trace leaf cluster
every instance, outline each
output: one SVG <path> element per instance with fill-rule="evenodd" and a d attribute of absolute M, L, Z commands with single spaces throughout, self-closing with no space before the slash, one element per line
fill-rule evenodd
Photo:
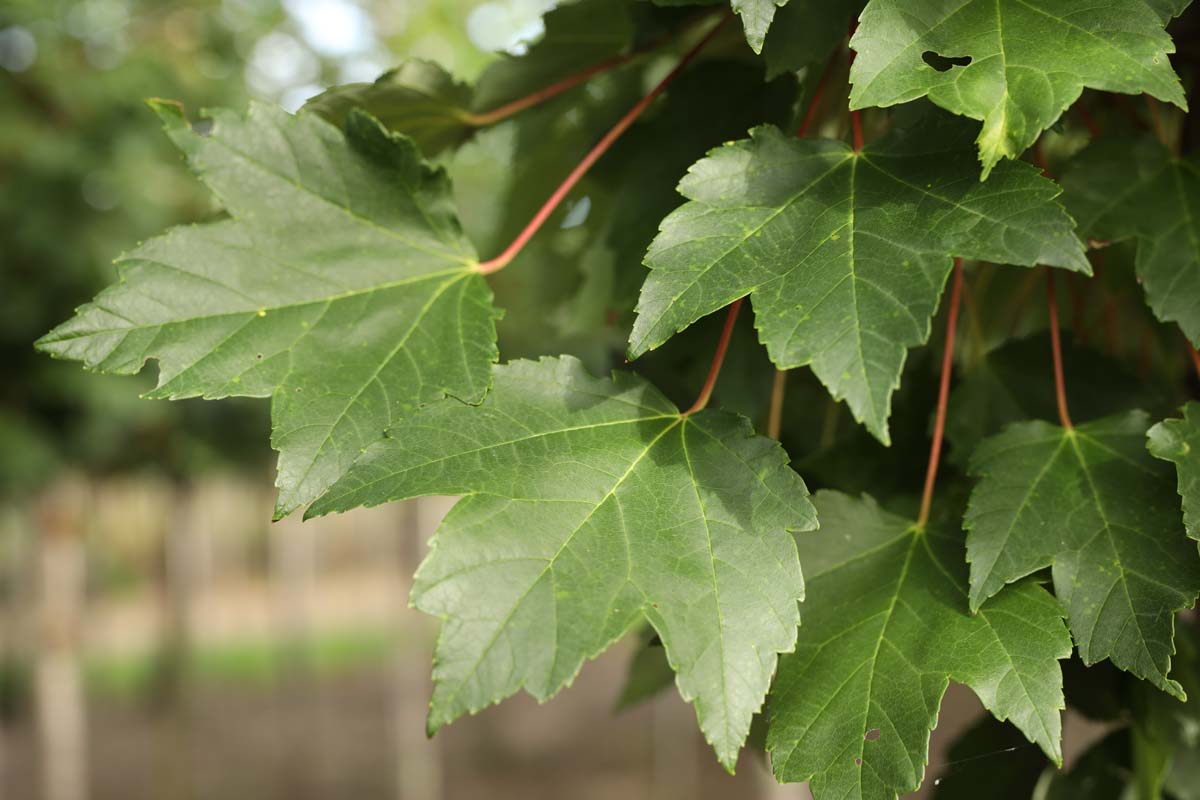
<path fill-rule="evenodd" d="M 921 786 L 942 698 L 951 680 L 969 686 L 994 717 L 955 746 L 965 759 L 1018 735 L 1030 743 L 1003 779 L 1014 795 L 1099 796 L 1098 784 L 1148 797 L 1195 795 L 1198 684 L 1194 609 L 1200 588 L 1200 407 L 1195 403 L 1200 335 L 1200 200 L 1185 87 L 1169 58 L 1194 29 L 1183 0 L 831 0 L 734 0 L 730 3 L 577 1 L 547 14 L 543 39 L 464 85 L 434 63 L 406 61 L 373 83 L 330 88 L 295 116 L 267 106 L 202 113 L 202 127 L 170 102 L 152 103 L 170 137 L 225 211 L 218 221 L 169 231 L 120 257 L 119 280 L 38 342 L 44 352 L 124 375 L 158 362 L 156 397 L 270 397 L 281 516 L 303 507 L 309 516 L 434 494 L 461 495 L 414 580 L 413 605 L 441 619 L 429 731 L 522 690 L 546 700 L 619 637 L 642 631 L 624 701 L 635 702 L 673 680 L 721 762 L 732 771 L 757 721 L 777 779 L 809 782 L 815 797 L 893 798 Z M 1063 773 L 1062 711 L 1069 703 L 1120 728 Z"/>

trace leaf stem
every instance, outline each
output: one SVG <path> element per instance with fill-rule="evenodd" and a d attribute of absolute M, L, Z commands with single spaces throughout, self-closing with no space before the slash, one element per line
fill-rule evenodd
<path fill-rule="evenodd" d="M 1158 104 L 1151 96 L 1145 95 L 1146 104 L 1149 110 L 1153 129 L 1156 136 L 1164 147 L 1169 151 L 1173 151 Z"/>
<path fill-rule="evenodd" d="M 933 437 L 927 468 L 920 510 L 916 523 L 917 529 L 924 529 L 929 517 L 939 464 L 947 411 L 950 380 L 953 364 L 954 343 L 963 285 L 963 273 L 962 260 L 956 257 L 954 264 L 952 289 L 948 314 L 938 398 Z"/>
<path fill-rule="evenodd" d="M 1076 102 L 1075 107 L 1091 137 L 1096 138 L 1101 135 L 1101 131 L 1094 118 L 1082 102 Z"/>
<path fill-rule="evenodd" d="M 851 111 L 851 116 L 853 132 L 853 147 L 856 152 L 861 151 L 864 146 L 864 138 L 861 120 L 861 113 L 858 109 Z"/>
<path fill-rule="evenodd" d="M 591 78 L 621 66 L 655 50 L 678 35 L 681 30 L 689 29 L 695 21 L 684 24 L 680 30 L 667 32 L 644 45 L 626 52 L 609 57 L 582 69 L 530 94 L 499 106 L 487 111 L 467 114 L 463 117 L 465 123 L 474 127 L 485 127 L 499 122 L 546 101 L 587 81 Z"/>
<path fill-rule="evenodd" d="M 1049 322 L 1053 359 L 1055 384 L 1058 413 L 1062 426 L 1068 430 L 1072 430 L 1073 426 L 1069 414 L 1065 389 L 1065 385 L 1057 308 L 1055 273 L 1052 269 L 1046 269 L 1047 283 L 1047 302 L 1049 313 Z"/>
<path fill-rule="evenodd" d="M 671 71 L 618 121 L 582 159 L 546 201 L 526 226 L 506 249 L 497 256 L 476 266 L 476 271 L 486 275 L 502 269 L 512 261 L 557 208 L 578 182 L 595 163 L 679 75 L 684 69 L 729 21 L 731 15 L 724 15 L 720 21 L 694 46 L 685 54 Z"/>
<path fill-rule="evenodd" d="M 738 313 L 744 298 L 740 298 L 729 305 L 726 320 L 704 385 L 697 399 L 687 411 L 683 412 L 682 416 L 687 417 L 705 408 L 710 398 L 721 370 L 728 348 Z"/>
<path fill-rule="evenodd" d="M 644 50 L 635 50 L 613 56 L 594 64 L 530 94 L 499 106 L 486 112 L 470 113 L 463 118 L 465 122 L 474 127 L 485 127 L 502 121 L 527 109 L 540 104 L 598 75 L 632 61 L 652 48 Z"/>
<path fill-rule="evenodd" d="M 1185 336 L 1186 346 L 1193 366 L 1196 372 L 1197 378 L 1200 379 L 1200 351 L 1197 350 Z"/>
<path fill-rule="evenodd" d="M 781 433 L 782 413 L 786 390 L 787 370 L 776 369 L 772 387 L 766 432 L 767 436 L 774 439 L 778 439 Z"/>
<path fill-rule="evenodd" d="M 827 62 L 818 80 L 804 117 L 795 134 L 796 138 L 806 138 L 814 121 L 828 83 L 837 54 L 835 53 Z"/>

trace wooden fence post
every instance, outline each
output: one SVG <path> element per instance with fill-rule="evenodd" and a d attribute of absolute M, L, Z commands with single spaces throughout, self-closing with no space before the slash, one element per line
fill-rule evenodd
<path fill-rule="evenodd" d="M 37 560 L 37 621 L 35 689 L 42 788 L 44 800 L 87 800 L 87 724 L 81 670 L 80 635 L 86 580 L 83 527 L 89 489 L 81 478 L 66 478 L 48 490 L 40 499 L 38 507 L 39 538 Z"/>

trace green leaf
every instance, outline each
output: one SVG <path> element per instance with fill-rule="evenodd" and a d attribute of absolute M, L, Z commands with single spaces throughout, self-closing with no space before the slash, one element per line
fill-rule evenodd
<path fill-rule="evenodd" d="M 366 110 L 388 129 L 411 136 L 425 155 L 432 156 L 462 143 L 474 130 L 473 117 L 469 110 L 473 89 L 456 80 L 439 65 L 421 60 L 408 60 L 371 83 L 356 83 L 336 86 L 310 99 L 301 111 L 316 113 L 338 127 L 344 127 L 351 111 L 356 108 Z"/>
<path fill-rule="evenodd" d="M 965 520 L 971 579 L 971 606 L 975 610 L 1006 584 L 1051 565 L 1056 595 L 1067 609 L 1069 624 L 1083 660 L 1088 665 L 1105 659 L 1181 698 L 1184 690 L 1168 676 L 1173 651 L 1174 611 L 1192 606 L 1200 589 L 1200 559 L 1182 532 L 1178 499 L 1171 490 L 1169 468 L 1149 456 L 1144 447 L 1149 420 L 1140 411 L 1081 424 L 1070 430 L 1039 421 L 1016 424 L 982 443 L 971 460 L 971 471 L 981 478 L 971 497 Z"/>
<path fill-rule="evenodd" d="M 787 369 L 809 364 L 834 397 L 846 401 L 855 417 L 887 444 L 891 396 L 898 382 L 908 348 L 925 342 L 953 256 L 1026 265 L 1042 263 L 1090 272 L 1079 241 L 1072 233 L 1072 222 L 1055 200 L 1060 190 L 1028 164 L 1005 164 L 986 185 L 973 180 L 973 154 L 962 121 L 936 113 L 912 126 L 897 130 L 858 153 L 839 141 L 794 139 L 771 127 L 755 128 L 748 139 L 718 148 L 693 166 L 678 188 L 690 201 L 666 217 L 645 258 L 650 272 L 643 287 L 629 347 L 630 357 L 639 356 L 702 317 L 750 293 L 760 336 L 776 366 Z"/>
<path fill-rule="evenodd" d="M 1184 93 L 1167 57 L 1175 47 L 1163 28 L 1162 4 L 1134 0 L 870 0 L 850 46 L 858 53 L 851 72 L 851 107 L 890 106 L 925 96 L 948 111 L 984 122 L 977 140 L 984 179 L 1002 158 L 1016 158 L 1079 97 L 1084 87 L 1131 94 L 1144 93 L 1187 109 Z"/>
<path fill-rule="evenodd" d="M 496 348 L 491 293 L 475 267 L 475 253 L 454 215 L 444 174 L 423 164 L 411 140 L 389 134 L 362 112 L 351 115 L 346 135 L 314 115 L 293 116 L 271 106 L 253 105 L 246 118 L 228 111 L 213 111 L 211 132 L 202 136 L 192 132 L 179 106 L 158 102 L 153 105 L 193 169 L 221 201 L 230 218 L 206 225 L 178 228 L 149 241 L 118 261 L 121 280 L 37 343 L 41 349 L 103 372 L 133 374 L 150 358 L 158 361 L 160 381 L 150 396 L 164 398 L 248 396 L 272 398 L 273 444 L 279 453 L 277 517 L 315 498 L 347 469 L 357 455 L 399 417 L 446 394 L 478 403 L 488 389 Z"/>
<path fill-rule="evenodd" d="M 1033 581 L 1014 586 L 983 606 L 975 616 L 968 613 L 960 533 L 917 529 L 912 521 L 884 512 L 869 496 L 859 499 L 825 490 L 813 496 L 822 527 L 818 534 L 799 537 L 798 545 L 809 576 L 804 618 L 794 654 L 783 656 L 768 704 L 768 747 L 777 778 L 786 781 L 809 780 L 815 800 L 849 797 L 888 800 L 919 787 L 928 757 L 928 736 L 936 723 L 940 702 L 950 680 L 968 684 L 998 719 L 1009 719 L 1055 761 L 1061 761 L 1062 680 L 1058 661 L 1070 654 L 1070 641 L 1058 603 Z"/>
<path fill-rule="evenodd" d="M 1136 271 L 1155 316 L 1165 322 L 1177 322 L 1193 344 L 1200 344 L 1200 162 L 1195 158 L 1180 159 L 1171 155 L 1156 139 L 1148 137 L 1138 140 L 1123 139 L 1097 140 L 1075 159 L 1063 179 L 1064 201 L 1080 223 L 1080 230 L 1090 238 L 1101 240 L 1137 239 Z"/>
<path fill-rule="evenodd" d="M 806 66 L 812 66 L 819 72 L 846 35 L 852 22 L 863 8 L 865 0 L 792 0 L 778 11 L 762 48 L 762 54 L 769 78 L 786 72 L 798 70 Z"/>
<path fill-rule="evenodd" d="M 1182 407 L 1183 419 L 1167 419 L 1153 426 L 1148 433 L 1148 449 L 1153 456 L 1176 464 L 1178 475 L 1178 492 L 1182 499 L 1186 532 L 1191 538 L 1200 540 L 1200 403 L 1190 402 Z"/>
<path fill-rule="evenodd" d="M 369 448 L 355 467 L 309 510 L 319 514 L 428 494 L 464 494 L 436 534 L 432 552 L 418 572 L 412 595 L 414 606 L 445 621 L 436 650 L 430 730 L 523 689 L 542 701 L 570 683 L 582 665 L 644 618 L 659 632 L 683 698 L 695 701 L 702 730 L 729 769 L 764 698 L 780 652 L 792 650 L 804 584 L 790 531 L 816 527 L 805 487 L 776 442 L 754 436 L 747 420 L 715 410 L 684 416 L 652 386 L 627 372 L 608 380 L 592 379 L 575 359 L 563 358 L 498 366 L 493 390 L 479 408 L 451 401 L 429 406 L 393 429 L 389 438 Z"/>

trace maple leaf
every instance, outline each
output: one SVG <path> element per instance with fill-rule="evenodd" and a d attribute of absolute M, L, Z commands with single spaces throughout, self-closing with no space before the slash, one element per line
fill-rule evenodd
<path fill-rule="evenodd" d="M 1047 264 L 1090 273 L 1081 242 L 1072 233 L 1073 223 L 1055 199 L 1060 190 L 1028 164 L 1004 164 L 985 185 L 975 180 L 973 154 L 963 121 L 935 113 L 856 152 L 840 141 L 794 139 L 771 127 L 754 128 L 749 139 L 717 148 L 691 167 L 678 189 L 690 201 L 666 217 L 644 260 L 650 270 L 641 292 L 628 352 L 633 359 L 654 348 L 696 320 L 749 293 L 759 334 L 776 366 L 786 369 L 809 365 L 837 400 L 844 399 L 855 417 L 883 442 L 889 442 L 887 419 L 908 348 L 924 342 L 954 256 L 1024 265 Z"/>
<path fill-rule="evenodd" d="M 1154 425 L 1147 433 L 1147 446 L 1152 456 L 1175 463 L 1178 475 L 1178 493 L 1182 497 L 1185 528 L 1189 537 L 1200 541 L 1200 403 L 1190 402 L 1182 407 L 1182 419 L 1167 419 Z"/>
<path fill-rule="evenodd" d="M 1155 316 L 1165 322 L 1177 322 L 1193 344 L 1200 344 L 1200 162 L 1194 157 L 1176 158 L 1152 136 L 1134 141 L 1119 137 L 1111 140 L 1097 140 L 1072 161 L 1071 167 L 1063 177 L 1064 201 L 1079 221 L 1081 231 L 1090 238 L 1104 240 L 1137 239 L 1136 271 Z"/>
<path fill-rule="evenodd" d="M 1019 423 L 984 441 L 972 457 L 971 471 L 981 478 L 973 491 L 965 518 L 972 610 L 1009 583 L 1051 565 L 1056 596 L 1067 609 L 1069 624 L 1085 664 L 1104 659 L 1182 698 L 1182 688 L 1169 677 L 1175 611 L 1192 606 L 1200 589 L 1200 558 L 1183 534 L 1177 497 L 1172 493 L 1169 468 L 1149 456 L 1144 445 L 1149 421 L 1143 412 L 1130 412 L 1066 429 L 1040 421 Z"/>
<path fill-rule="evenodd" d="M 925 96 L 946 110 L 984 122 L 977 141 L 984 179 L 1002 158 L 1016 158 L 1078 98 L 1084 87 L 1131 94 L 1144 93 L 1187 109 L 1184 93 L 1167 57 L 1175 48 L 1164 28 L 1164 13 L 1183 3 L 1150 3 L 1138 0 L 870 0 L 850 45 L 858 53 L 851 70 L 851 108 L 894 105 Z"/>
<path fill-rule="evenodd" d="M 176 228 L 128 253 L 117 262 L 121 280 L 37 343 L 42 350 L 104 372 L 133 374 L 149 359 L 158 360 L 159 380 L 151 398 L 272 397 L 273 445 L 279 452 L 277 517 L 311 500 L 345 471 L 357 455 L 399 417 L 448 394 L 472 403 L 481 400 L 490 383 L 490 368 L 497 356 L 491 293 L 476 268 L 475 254 L 453 212 L 445 174 L 424 164 L 411 140 L 390 134 L 363 112 L 351 114 L 345 134 L 314 115 L 297 116 L 257 103 L 245 117 L 226 111 L 211 112 L 211 132 L 194 134 L 178 106 L 156 101 L 153 106 L 193 169 L 221 201 L 230 218 L 210 224 Z"/>
<path fill-rule="evenodd" d="M 932 527 L 921 531 L 912 521 L 883 511 L 869 496 L 857 498 L 824 489 L 812 497 L 822 524 L 819 534 L 798 537 L 798 546 L 809 577 L 802 625 L 794 654 L 783 656 L 768 703 L 768 746 L 776 776 L 783 781 L 809 781 L 815 799 L 852 797 L 890 800 L 919 786 L 928 757 L 928 742 L 949 680 L 968 684 L 998 719 L 1009 719 L 1053 760 L 1061 762 L 1062 675 L 1058 660 L 1070 655 L 1070 639 L 1057 601 L 1031 580 L 1011 587 L 972 614 L 968 613 L 961 535 Z"/>
<path fill-rule="evenodd" d="M 451 401 L 430 405 L 392 429 L 390 437 L 369 448 L 352 470 L 310 508 L 313 515 L 429 494 L 466 494 L 446 517 L 415 580 L 412 596 L 415 607 L 445 620 L 436 649 L 430 731 L 523 689 L 543 701 L 572 680 L 584 662 L 645 618 L 661 638 L 682 696 L 695 702 L 700 725 L 724 765 L 731 769 L 774 672 L 778 653 L 793 648 L 803 584 L 791 531 L 816 527 L 805 487 L 776 441 L 754 436 L 747 419 L 714 410 L 684 416 L 650 384 L 626 372 L 604 381 L 589 376 L 576 359 L 565 357 L 497 367 L 492 392 L 478 408 Z"/>

